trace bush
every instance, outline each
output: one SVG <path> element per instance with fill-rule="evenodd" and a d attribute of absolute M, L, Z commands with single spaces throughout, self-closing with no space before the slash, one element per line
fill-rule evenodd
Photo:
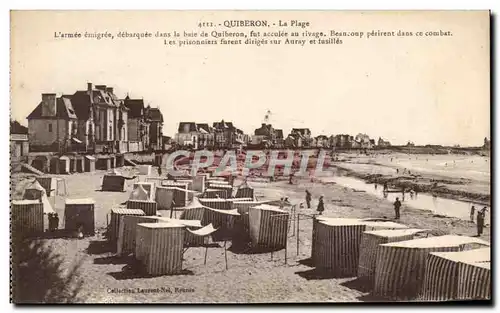
<path fill-rule="evenodd" d="M 82 260 L 70 267 L 66 273 L 62 267 L 63 260 L 61 256 L 53 251 L 52 247 L 42 240 L 23 240 L 18 238 L 13 240 L 11 244 L 12 259 L 11 268 L 11 285 L 12 297 L 11 301 L 17 304 L 36 303 L 70 303 L 78 301 L 78 296 L 83 282 L 79 276 L 79 270 L 81 266 Z"/>

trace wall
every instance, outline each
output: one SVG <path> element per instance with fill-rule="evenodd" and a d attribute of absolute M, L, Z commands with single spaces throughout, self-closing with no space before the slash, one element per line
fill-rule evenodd
<path fill-rule="evenodd" d="M 58 140 L 62 142 L 68 138 L 70 133 L 70 129 L 68 126 L 68 121 L 64 120 L 37 119 L 32 119 L 34 120 L 29 120 L 28 125 L 29 133 L 28 135 L 30 144 L 37 145 L 50 145 Z M 49 132 L 49 124 L 52 125 L 52 132 Z"/>
<path fill-rule="evenodd" d="M 127 124 L 128 137 L 128 141 L 140 141 L 139 130 L 139 119 L 135 118 L 129 118 Z"/>

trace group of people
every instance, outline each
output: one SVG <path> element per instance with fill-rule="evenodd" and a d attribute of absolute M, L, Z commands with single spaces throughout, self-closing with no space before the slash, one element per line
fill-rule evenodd
<path fill-rule="evenodd" d="M 487 209 L 487 207 L 483 207 L 483 209 L 479 210 L 477 210 L 476 220 L 477 230 L 477 235 L 478 237 L 482 235 L 484 227 L 485 221 L 485 217 Z M 474 219 L 474 215 L 476 211 L 475 205 L 471 207 L 470 215 L 470 219 L 473 223 Z"/>
<path fill-rule="evenodd" d="M 323 196 L 321 196 L 320 195 L 319 200 L 317 207 L 318 214 L 321 216 L 324 211 L 324 205 Z M 311 208 L 312 194 L 308 191 L 310 190 L 306 190 L 306 200 L 307 208 L 309 209 Z"/>

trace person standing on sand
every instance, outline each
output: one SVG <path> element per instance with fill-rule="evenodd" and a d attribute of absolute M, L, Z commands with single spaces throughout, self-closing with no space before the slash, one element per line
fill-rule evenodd
<path fill-rule="evenodd" d="M 399 198 L 396 198 L 396 201 L 394 202 L 395 218 L 395 219 L 399 220 L 400 218 L 400 213 L 401 201 L 400 203 Z"/>
<path fill-rule="evenodd" d="M 473 222 L 474 220 L 475 206 L 472 206 L 470 212 L 470 221 Z"/>
<path fill-rule="evenodd" d="M 481 236 L 483 232 L 484 222 L 484 209 L 482 210 L 477 212 L 477 236 L 479 237 Z"/>
<path fill-rule="evenodd" d="M 311 201 L 312 197 L 310 192 L 307 189 L 306 192 L 306 198 L 307 208 L 310 209 L 311 207 Z"/>
<path fill-rule="evenodd" d="M 319 213 L 319 215 L 322 215 L 323 210 L 324 212 L 324 207 L 323 196 L 320 196 L 319 201 L 317 208 L 317 210 Z"/>

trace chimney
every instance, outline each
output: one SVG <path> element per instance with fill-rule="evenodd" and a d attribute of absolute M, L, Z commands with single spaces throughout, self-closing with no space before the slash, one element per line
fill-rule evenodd
<path fill-rule="evenodd" d="M 95 88 L 99 90 L 106 91 L 106 87 L 108 86 L 105 85 L 96 85 Z"/>
<path fill-rule="evenodd" d="M 56 116 L 57 111 L 56 100 L 56 94 L 54 93 L 43 93 L 42 96 L 42 116 L 45 117 L 52 117 Z"/>
<path fill-rule="evenodd" d="M 107 92 L 113 94 L 114 92 L 114 88 L 112 87 L 107 87 L 106 90 Z"/>
<path fill-rule="evenodd" d="M 261 127 L 264 128 L 266 127 L 266 124 L 265 123 L 261 123 Z"/>

